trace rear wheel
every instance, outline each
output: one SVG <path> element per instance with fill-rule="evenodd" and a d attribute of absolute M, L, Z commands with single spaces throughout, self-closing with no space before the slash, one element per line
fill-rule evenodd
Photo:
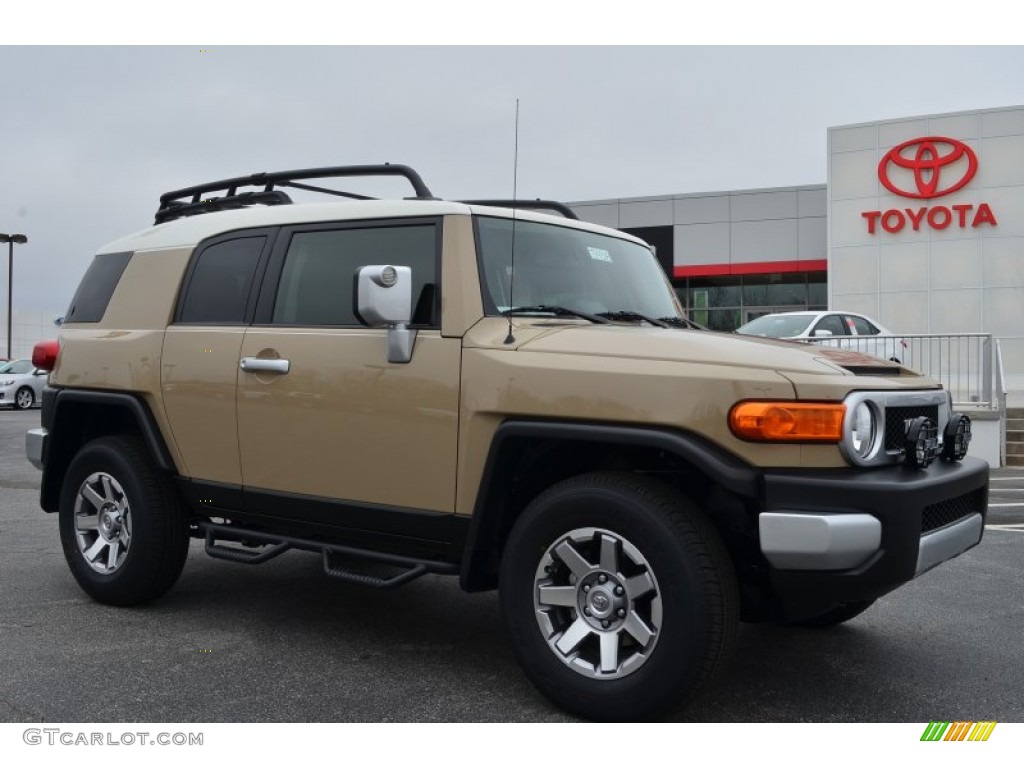
<path fill-rule="evenodd" d="M 559 483 L 534 500 L 516 523 L 504 551 L 500 581 L 503 616 L 516 653 L 532 683 L 556 704 L 579 716 L 600 720 L 645 720 L 691 698 L 730 653 L 738 619 L 738 594 L 732 564 L 716 532 L 700 511 L 672 488 L 642 476 L 620 473 L 592 473 Z"/>
<path fill-rule="evenodd" d="M 189 540 L 186 515 L 171 482 L 154 465 L 143 444 L 131 436 L 98 438 L 82 447 L 71 463 L 65 476 L 59 512 L 61 541 L 69 567 L 82 589 L 97 601 L 115 605 L 137 605 L 159 597 L 176 582 L 187 556 Z"/>

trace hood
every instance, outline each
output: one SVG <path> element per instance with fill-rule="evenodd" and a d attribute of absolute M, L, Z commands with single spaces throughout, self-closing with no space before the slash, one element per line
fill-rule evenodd
<path fill-rule="evenodd" d="M 523 341 L 517 348 L 533 352 L 602 356 L 629 359 L 648 359 L 759 368 L 782 372 L 860 375 L 899 375 L 905 371 L 900 365 L 855 351 L 780 340 L 723 333 L 618 325 L 567 325 L 555 328 L 548 326 L 545 333 Z"/>

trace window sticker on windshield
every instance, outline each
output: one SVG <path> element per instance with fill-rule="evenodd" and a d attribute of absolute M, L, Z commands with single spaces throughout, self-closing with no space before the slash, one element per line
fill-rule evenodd
<path fill-rule="evenodd" d="M 611 263 L 612 259 L 609 252 L 604 249 L 593 247 L 587 247 L 587 250 L 592 260 L 608 262 Z"/>

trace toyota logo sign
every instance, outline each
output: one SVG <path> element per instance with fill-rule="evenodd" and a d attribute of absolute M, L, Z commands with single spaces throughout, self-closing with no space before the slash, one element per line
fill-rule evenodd
<path fill-rule="evenodd" d="M 889 151 L 881 160 L 878 167 L 878 178 L 889 192 L 908 198 L 929 199 L 944 196 L 959 190 L 969 183 L 978 170 L 977 156 L 971 148 L 961 141 L 944 137 L 922 137 L 903 142 Z"/>
<path fill-rule="evenodd" d="M 882 185 L 891 193 L 906 198 L 925 200 L 942 197 L 963 189 L 976 175 L 979 162 L 974 151 L 964 142 L 947 137 L 929 136 L 908 140 L 894 147 L 884 155 L 878 165 L 877 174 Z M 898 234 L 906 228 L 918 233 L 924 227 L 938 232 L 953 226 L 961 229 L 997 226 L 996 216 L 987 202 L 960 202 L 910 207 L 896 207 L 885 210 L 862 211 L 861 216 L 865 219 L 868 235 L 874 235 L 881 230 L 889 234 Z"/>

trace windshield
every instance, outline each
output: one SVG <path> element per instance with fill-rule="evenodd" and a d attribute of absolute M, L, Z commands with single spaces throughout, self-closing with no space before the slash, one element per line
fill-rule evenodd
<path fill-rule="evenodd" d="M 15 360 L 3 364 L 0 368 L 0 374 L 22 374 L 29 373 L 35 368 L 29 360 Z"/>
<path fill-rule="evenodd" d="M 627 312 L 638 313 L 653 318 L 681 318 L 678 301 L 657 261 L 649 249 L 635 242 L 572 228 L 519 220 L 515 222 L 515 272 L 512 276 L 512 219 L 476 217 L 486 312 L 497 314 L 516 307 L 559 307 L 589 314 Z"/>
<path fill-rule="evenodd" d="M 785 338 L 798 336 L 804 333 L 815 317 L 814 315 L 765 315 L 746 324 L 737 329 L 737 333 L 749 335 L 755 335 L 779 338 Z"/>

